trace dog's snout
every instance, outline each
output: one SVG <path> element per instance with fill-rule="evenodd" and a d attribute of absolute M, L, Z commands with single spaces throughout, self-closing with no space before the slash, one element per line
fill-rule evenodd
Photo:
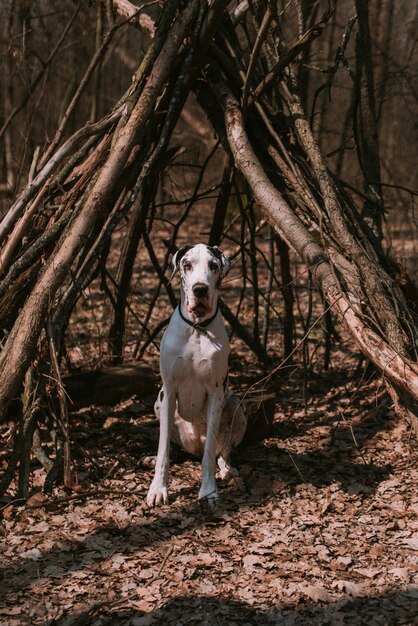
<path fill-rule="evenodd" d="M 195 297 L 199 298 L 203 298 L 207 296 L 208 294 L 208 288 L 206 285 L 198 284 L 193 287 L 193 293 Z"/>

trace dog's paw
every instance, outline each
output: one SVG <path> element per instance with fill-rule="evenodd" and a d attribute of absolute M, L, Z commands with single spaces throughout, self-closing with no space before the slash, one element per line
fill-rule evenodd
<path fill-rule="evenodd" d="M 221 480 L 225 481 L 229 481 L 233 479 L 235 479 L 239 477 L 239 473 L 237 469 L 233 467 L 226 465 L 219 469 L 219 476 Z"/>
<path fill-rule="evenodd" d="M 206 515 L 213 515 L 219 513 L 221 510 L 221 501 L 219 497 L 215 498 L 200 498 L 198 501 L 201 512 Z"/>
<path fill-rule="evenodd" d="M 144 456 L 140 461 L 142 466 L 146 468 L 153 469 L 155 468 L 156 462 L 156 456 Z"/>
<path fill-rule="evenodd" d="M 199 504 L 203 509 L 208 508 L 212 512 L 216 511 L 219 507 L 220 503 L 220 499 L 216 489 L 208 493 L 205 493 L 201 490 L 199 493 Z"/>
<path fill-rule="evenodd" d="M 164 504 L 168 504 L 168 491 L 166 486 L 161 484 L 160 482 L 156 483 L 153 481 L 149 489 L 147 496 L 147 502 L 148 506 L 152 507 L 157 506 Z"/>
<path fill-rule="evenodd" d="M 238 478 L 239 474 L 238 470 L 231 466 L 228 461 L 227 462 L 222 455 L 218 457 L 217 462 L 219 470 L 219 476 L 223 481 L 227 481 Z"/>

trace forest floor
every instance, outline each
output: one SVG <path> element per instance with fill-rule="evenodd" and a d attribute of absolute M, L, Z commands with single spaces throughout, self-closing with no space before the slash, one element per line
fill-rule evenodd
<path fill-rule="evenodd" d="M 418 623 L 418 516 L 416 446 L 407 425 L 394 415 L 379 377 L 362 382 L 354 375 L 355 357 L 341 354 L 332 371 L 313 377 L 305 405 L 302 400 L 300 369 L 277 380 L 278 404 L 270 438 L 238 448 L 233 460 L 241 475 L 238 480 L 220 486 L 223 507 L 213 516 L 200 509 L 196 499 L 200 478 L 200 461 L 176 452 L 171 468 L 170 505 L 150 510 L 144 500 L 152 475 L 151 457 L 157 448 L 158 426 L 152 414 L 152 398 L 131 398 L 112 407 L 92 406 L 72 414 L 71 425 L 78 490 L 69 493 L 57 487 L 51 496 L 42 495 L 43 469 L 36 469 L 32 495 L 24 507 L 9 502 L 2 510 L 1 596 L 0 623 L 5 626 L 38 625 L 144 626 L 151 624 L 201 625 L 270 624 L 331 624 L 410 625 Z M 240 382 L 240 370 L 248 373 L 248 366 L 235 357 L 232 363 L 233 382 Z"/>

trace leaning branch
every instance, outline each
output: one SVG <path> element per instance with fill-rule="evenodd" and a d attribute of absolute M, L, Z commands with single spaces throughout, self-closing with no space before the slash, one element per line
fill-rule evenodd
<path fill-rule="evenodd" d="M 334 9 L 330 6 L 319 22 L 307 30 L 289 50 L 288 50 L 259 84 L 254 91 L 254 97 L 250 96 L 248 100 L 249 106 L 256 99 L 257 99 L 270 87 L 271 87 L 284 70 L 287 67 L 293 62 L 301 51 L 314 40 L 321 35 L 334 11 Z"/>
<path fill-rule="evenodd" d="M 0 244 L 2 243 L 13 227 L 16 222 L 27 206 L 28 202 L 32 199 L 49 177 L 63 161 L 70 154 L 78 147 L 83 140 L 93 135 L 97 135 L 104 132 L 120 119 L 123 112 L 123 108 L 119 108 L 95 124 L 88 124 L 82 128 L 69 138 L 56 152 L 33 180 L 26 187 L 0 223 Z"/>
<path fill-rule="evenodd" d="M 317 243 L 271 182 L 254 152 L 245 130 L 242 115 L 238 103 L 226 87 L 218 83 L 214 88 L 223 107 L 228 140 L 236 165 L 245 177 L 251 188 L 254 197 L 272 226 L 296 251 L 311 268 L 313 276 L 320 289 L 362 351 L 382 373 L 392 383 L 404 389 L 418 401 L 418 365 L 397 353 L 390 345 L 364 322 L 360 310 L 350 302 L 350 296 L 343 292 L 336 278 L 335 272 L 323 247 Z"/>
<path fill-rule="evenodd" d="M 155 33 L 155 21 L 147 14 L 142 12 L 146 7 L 146 6 L 139 8 L 128 0 L 113 0 L 112 4 L 115 11 L 122 17 L 130 20 L 134 24 L 139 25 L 140 29 L 153 37 Z"/>
<path fill-rule="evenodd" d="M 112 193 L 121 183 L 121 176 L 133 148 L 143 139 L 147 123 L 155 108 L 156 103 L 170 74 L 178 52 L 190 27 L 196 16 L 199 4 L 198 0 L 192 0 L 171 28 L 147 81 L 125 124 L 120 130 L 109 157 L 103 166 L 81 210 L 61 239 L 54 252 L 50 257 L 36 285 L 29 296 L 12 329 L 0 356 L 0 376 L 2 383 L 0 390 L 0 418 L 4 415 L 11 400 L 15 394 L 36 351 L 36 343 L 42 328 L 47 311 L 57 291 L 67 275 L 74 260 L 86 241 L 87 235 L 108 210 L 108 206 Z"/>

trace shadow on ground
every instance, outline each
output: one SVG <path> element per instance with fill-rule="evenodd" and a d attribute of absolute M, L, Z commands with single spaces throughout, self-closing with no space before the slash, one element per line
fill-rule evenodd
<path fill-rule="evenodd" d="M 76 615 L 69 615 L 56 621 L 49 622 L 48 626 L 83 626 L 93 623 L 97 626 L 147 626 L 153 624 L 163 624 L 181 626 L 229 626 L 241 624 L 248 626 L 258 625 L 297 626 L 347 624 L 356 625 L 367 624 L 371 626 L 386 625 L 396 626 L 417 624 L 416 617 L 418 613 L 418 591 L 397 592 L 371 598 L 355 598 L 342 602 L 319 605 L 308 602 L 302 603 L 296 608 L 255 609 L 243 602 L 211 596 L 177 596 L 158 609 L 150 613 L 107 607 L 107 613 L 94 610 Z"/>

